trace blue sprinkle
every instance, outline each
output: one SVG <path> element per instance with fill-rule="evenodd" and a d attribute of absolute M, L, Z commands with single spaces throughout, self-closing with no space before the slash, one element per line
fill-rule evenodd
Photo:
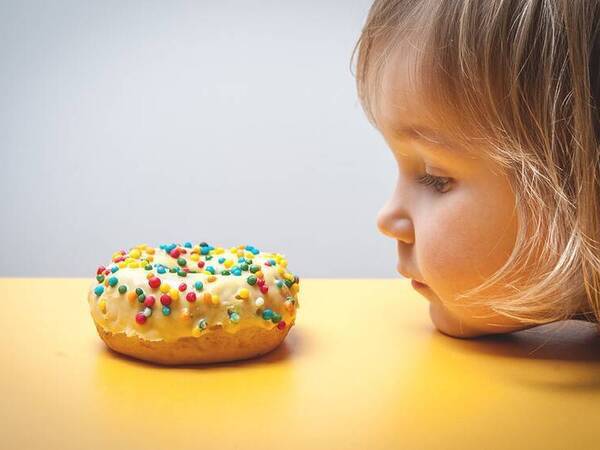
<path fill-rule="evenodd" d="M 165 267 L 161 266 L 160 265 L 157 269 L 157 272 L 160 274 L 164 274 L 166 271 Z"/>
<path fill-rule="evenodd" d="M 192 246 L 191 242 L 185 242 L 184 245 L 185 248 L 192 248 Z"/>
<path fill-rule="evenodd" d="M 118 271 L 119 269 L 119 267 L 118 266 L 114 266 L 111 268 L 111 272 L 114 273 Z"/>
<path fill-rule="evenodd" d="M 224 263 L 226 259 L 224 257 L 220 257 L 218 260 L 219 263 L 222 264 Z"/>
<path fill-rule="evenodd" d="M 201 249 L 201 254 L 204 255 L 208 255 L 209 251 L 210 251 L 208 246 L 203 246 Z"/>
<path fill-rule="evenodd" d="M 104 291 L 104 287 L 102 285 L 98 285 L 95 289 L 94 291 L 97 297 L 102 295 Z"/>
<path fill-rule="evenodd" d="M 162 312 L 164 316 L 166 316 L 170 315 L 171 311 L 171 309 L 167 306 L 163 306 L 162 308 Z"/>
<path fill-rule="evenodd" d="M 196 290 L 200 290 L 199 291 L 203 289 L 203 283 L 200 281 L 196 281 L 198 282 L 195 282 L 194 286 Z"/>

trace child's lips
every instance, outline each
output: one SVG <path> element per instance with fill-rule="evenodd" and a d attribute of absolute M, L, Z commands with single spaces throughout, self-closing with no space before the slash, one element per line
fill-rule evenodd
<path fill-rule="evenodd" d="M 414 280 L 411 280 L 412 287 L 417 290 L 422 289 L 424 289 L 428 287 L 426 284 L 420 282 L 413 279 Z"/>

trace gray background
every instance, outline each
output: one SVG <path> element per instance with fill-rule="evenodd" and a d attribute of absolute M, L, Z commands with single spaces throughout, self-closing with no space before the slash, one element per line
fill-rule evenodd
<path fill-rule="evenodd" d="M 97 265 L 108 261 L 113 251 L 143 242 L 151 244 L 203 240 L 226 246 L 249 243 L 261 249 L 280 251 L 288 257 L 291 269 L 302 277 L 395 277 L 395 252 L 393 242 L 377 234 L 375 215 L 394 185 L 395 166 L 380 136 L 367 122 L 356 98 L 354 80 L 349 68 L 351 54 L 371 0 L 136 2 L 77 2 L 22 2 L 0 3 L 0 111 L 1 191 L 0 276 L 92 276 Z"/>

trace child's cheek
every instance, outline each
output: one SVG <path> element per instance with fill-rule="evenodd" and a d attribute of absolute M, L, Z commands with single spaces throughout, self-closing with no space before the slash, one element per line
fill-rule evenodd
<path fill-rule="evenodd" d="M 420 240 L 417 244 L 418 259 L 425 279 L 442 300 L 450 301 L 458 293 L 478 285 L 498 269 L 506 260 L 510 252 L 514 238 L 501 231 L 512 228 L 506 217 L 494 209 L 494 205 L 479 203 L 477 208 L 472 207 L 477 203 L 466 198 L 462 199 L 457 196 L 454 202 L 450 202 L 442 209 L 438 210 L 435 220 L 425 221 Z"/>

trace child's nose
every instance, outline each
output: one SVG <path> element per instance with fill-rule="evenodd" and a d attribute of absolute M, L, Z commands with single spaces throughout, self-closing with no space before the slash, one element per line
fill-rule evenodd
<path fill-rule="evenodd" d="M 405 243 L 410 244 L 414 243 L 414 229 L 412 221 L 405 210 L 397 205 L 392 198 L 380 211 L 377 218 L 377 224 L 381 233 L 387 236 Z"/>

